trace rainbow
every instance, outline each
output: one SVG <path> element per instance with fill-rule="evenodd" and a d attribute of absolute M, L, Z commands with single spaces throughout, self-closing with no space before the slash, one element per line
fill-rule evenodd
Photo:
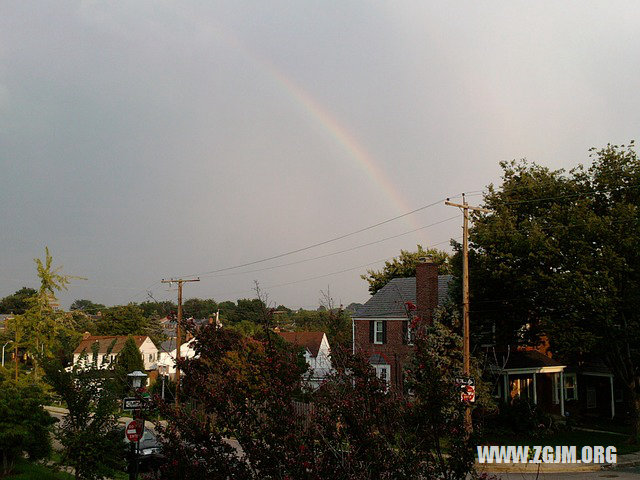
<path fill-rule="evenodd" d="M 332 137 L 346 151 L 348 155 L 361 169 L 381 190 L 397 208 L 400 214 L 408 212 L 415 208 L 408 204 L 401 192 L 389 179 L 388 175 L 377 165 L 372 157 L 355 137 L 328 110 L 320 105 L 311 95 L 292 79 L 286 75 L 271 62 L 260 57 L 241 42 L 235 34 L 218 24 L 218 33 L 222 33 L 221 37 L 231 46 L 241 52 L 263 71 L 267 72 L 283 92 L 295 100 L 298 105 Z M 414 227 L 419 226 L 415 216 L 405 217 Z"/>

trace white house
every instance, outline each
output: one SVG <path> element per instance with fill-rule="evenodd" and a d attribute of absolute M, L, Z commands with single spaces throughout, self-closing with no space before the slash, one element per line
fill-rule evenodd
<path fill-rule="evenodd" d="M 281 337 L 288 342 L 298 346 L 304 349 L 304 355 L 309 367 L 305 380 L 313 389 L 318 388 L 326 376 L 333 372 L 330 356 L 330 346 L 326 334 L 318 331 L 312 331 L 310 332 L 277 332 Z"/>
<path fill-rule="evenodd" d="M 168 375 L 171 380 L 175 377 L 176 369 L 177 348 L 176 339 L 174 338 L 162 343 L 159 356 L 158 369 L 158 373 L 161 375 Z M 193 338 L 182 344 L 180 350 L 181 358 L 195 358 L 194 342 Z"/>
<path fill-rule="evenodd" d="M 85 333 L 79 346 L 75 349 L 73 361 L 75 365 L 81 363 L 84 355 L 86 355 L 86 361 L 90 363 L 93 362 L 94 350 L 97 355 L 97 365 L 106 368 L 115 361 L 116 357 L 121 351 L 129 336 L 93 336 Z M 132 336 L 143 357 L 145 370 L 156 370 L 159 357 L 158 349 L 148 336 Z"/>

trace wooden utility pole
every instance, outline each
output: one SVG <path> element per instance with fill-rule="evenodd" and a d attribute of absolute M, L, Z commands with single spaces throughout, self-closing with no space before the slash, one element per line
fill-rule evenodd
<path fill-rule="evenodd" d="M 468 205 L 465 195 L 462 193 L 463 203 L 459 204 L 451 202 L 447 199 L 445 205 L 457 207 L 463 210 L 463 271 L 462 294 L 463 316 L 463 375 L 470 377 L 470 338 L 469 315 L 469 278 L 468 255 L 468 236 L 469 210 L 478 211 L 488 213 L 489 209 Z M 471 412 L 470 405 L 467 405 L 465 416 L 465 425 L 468 433 L 472 432 Z"/>
<path fill-rule="evenodd" d="M 176 363 L 176 374 L 175 381 L 176 383 L 175 400 L 176 407 L 179 403 L 180 373 L 179 362 L 181 358 L 181 344 L 182 340 L 181 336 L 182 314 L 182 287 L 184 282 L 197 282 L 201 280 L 198 278 L 196 279 L 172 279 L 168 280 L 162 279 L 161 283 L 169 283 L 167 284 L 177 283 L 178 287 L 178 315 L 176 329 L 176 356 L 177 354 Z"/>

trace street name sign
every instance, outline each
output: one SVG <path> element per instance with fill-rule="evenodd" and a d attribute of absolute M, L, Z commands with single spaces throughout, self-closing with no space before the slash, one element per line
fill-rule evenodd
<path fill-rule="evenodd" d="M 136 410 L 145 409 L 147 406 L 146 402 L 143 399 L 135 397 L 125 397 L 123 400 L 123 410 Z"/>

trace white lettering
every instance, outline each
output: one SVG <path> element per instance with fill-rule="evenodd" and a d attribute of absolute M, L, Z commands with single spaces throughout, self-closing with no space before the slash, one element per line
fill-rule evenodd
<path fill-rule="evenodd" d="M 581 451 L 582 463 L 591 463 L 593 459 L 593 452 L 591 447 L 589 446 L 584 446 Z"/>

